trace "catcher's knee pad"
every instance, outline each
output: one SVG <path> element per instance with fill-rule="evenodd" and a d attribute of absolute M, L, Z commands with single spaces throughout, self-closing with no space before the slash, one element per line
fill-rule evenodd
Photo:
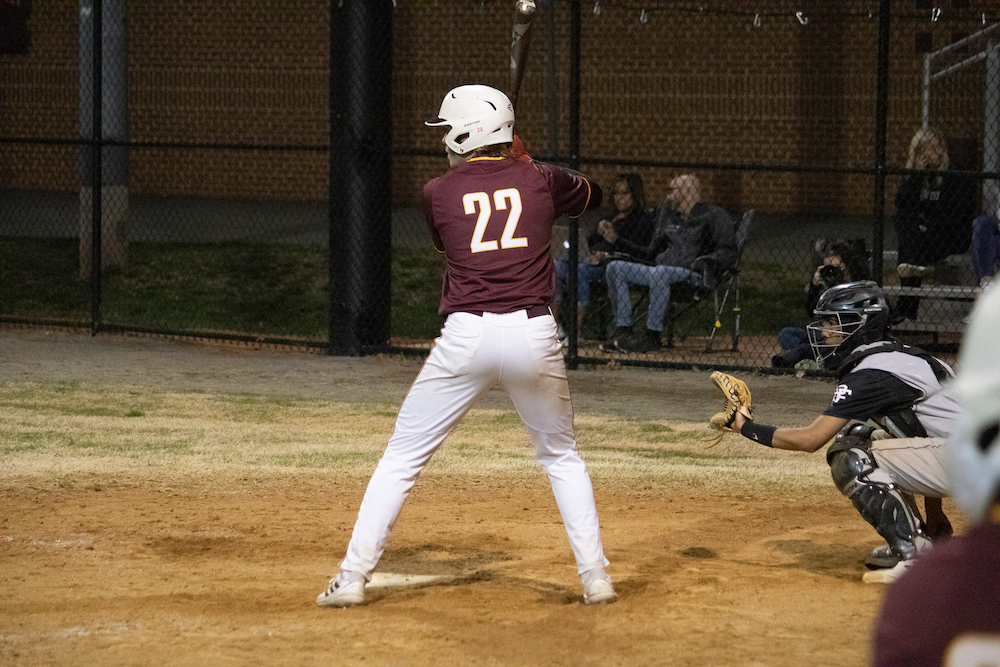
<path fill-rule="evenodd" d="M 896 556 L 907 560 L 931 545 L 925 534 L 923 523 L 913 504 L 912 497 L 898 488 L 884 471 L 879 468 L 869 450 L 863 447 L 839 448 L 828 456 L 834 481 L 837 487 L 852 503 L 862 516 L 886 541 Z"/>
<path fill-rule="evenodd" d="M 826 457 L 828 464 L 832 466 L 833 458 L 836 453 L 844 451 L 848 451 L 855 448 L 867 451 L 871 449 L 871 441 L 870 437 L 875 429 L 859 422 L 853 422 L 844 427 L 836 436 L 828 449 Z"/>

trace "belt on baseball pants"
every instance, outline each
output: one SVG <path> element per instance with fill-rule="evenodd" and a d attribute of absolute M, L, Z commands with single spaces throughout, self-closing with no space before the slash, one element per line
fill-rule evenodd
<path fill-rule="evenodd" d="M 552 314 L 548 306 L 540 305 L 532 306 L 524 309 L 529 319 Z M 459 311 L 477 316 L 482 317 L 485 311 L 466 310 L 468 311 Z"/>

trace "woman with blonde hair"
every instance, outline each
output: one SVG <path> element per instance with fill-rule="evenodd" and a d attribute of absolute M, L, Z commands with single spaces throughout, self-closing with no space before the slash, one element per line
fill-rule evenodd
<path fill-rule="evenodd" d="M 910 142 L 906 168 L 913 171 L 904 180 L 897 192 L 895 225 L 898 247 L 898 272 L 902 286 L 919 287 L 922 277 L 930 271 L 929 266 L 944 259 L 948 256 L 967 252 L 971 243 L 974 200 L 970 181 L 965 177 L 952 173 L 953 165 L 949 158 L 946 142 L 940 133 L 930 128 L 922 128 L 917 131 Z M 920 297 L 902 296 L 897 303 L 895 320 L 916 319 Z"/>

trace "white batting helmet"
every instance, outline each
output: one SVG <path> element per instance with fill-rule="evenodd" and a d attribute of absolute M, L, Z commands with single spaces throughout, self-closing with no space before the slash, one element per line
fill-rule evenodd
<path fill-rule="evenodd" d="M 1000 380 L 1000 346 L 997 342 L 997 333 L 1000 329 L 1000 285 L 995 285 L 980 296 L 972 313 L 968 329 L 962 343 L 957 377 L 948 390 L 958 400 L 964 411 L 951 438 L 950 461 L 953 497 L 976 523 L 984 518 L 1000 490 Z"/>
<path fill-rule="evenodd" d="M 514 111 L 510 99 L 502 92 L 486 85 L 464 85 L 455 88 L 446 94 L 437 117 L 426 121 L 425 124 L 432 127 L 447 126 L 451 128 L 445 138 L 446 145 L 457 154 L 463 155 L 477 148 L 485 146 L 510 142 L 513 140 Z"/>

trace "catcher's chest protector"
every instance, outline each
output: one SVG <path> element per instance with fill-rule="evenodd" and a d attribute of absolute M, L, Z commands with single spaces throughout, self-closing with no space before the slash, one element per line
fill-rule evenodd
<path fill-rule="evenodd" d="M 950 433 L 952 420 L 946 416 L 957 408 L 951 400 L 937 394 L 942 382 L 952 378 L 953 374 L 947 366 L 925 351 L 896 341 L 882 341 L 860 347 L 849 355 L 841 369 L 841 379 L 854 370 L 873 369 L 889 373 L 922 393 L 924 397 L 911 405 L 903 406 L 875 419 L 880 426 L 894 437 L 929 437 L 928 428 L 940 435 Z M 925 368 L 921 368 L 919 373 L 914 373 L 909 357 L 917 357 L 925 363 L 933 375 L 927 373 Z M 875 355 L 882 355 L 876 359 L 870 359 Z"/>

